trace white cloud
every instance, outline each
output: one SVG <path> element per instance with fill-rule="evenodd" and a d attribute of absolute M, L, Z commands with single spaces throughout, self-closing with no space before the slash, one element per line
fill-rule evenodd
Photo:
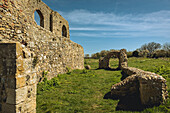
<path fill-rule="evenodd" d="M 120 28 L 115 29 L 117 28 L 113 28 L 101 27 L 103 28 L 99 27 L 71 27 L 70 30 L 73 31 L 119 31 L 117 30 L 122 31 L 124 31 L 124 29 L 118 29 Z"/>
<path fill-rule="evenodd" d="M 113 13 L 94 12 L 90 12 L 85 10 L 73 10 L 75 11 L 67 12 L 59 12 L 69 21 L 70 25 L 70 30 L 73 31 L 77 31 L 81 32 L 79 34 L 73 33 L 72 32 L 72 36 L 78 36 L 105 37 L 112 37 L 116 36 L 125 37 L 129 37 L 148 36 L 158 36 L 166 38 L 170 38 L 170 11 L 162 11 L 145 14 L 135 14 L 137 15 L 130 14 L 120 15 L 116 15 Z M 92 33 L 86 33 L 82 31 L 92 31 L 99 32 L 98 34 Z M 80 27 L 75 27 L 77 26 L 82 26 Z M 89 26 L 93 26 L 94 27 L 89 27 Z M 106 32 L 110 32 L 111 33 L 106 33 Z M 100 24 L 100 27 L 96 27 L 99 26 Z"/>

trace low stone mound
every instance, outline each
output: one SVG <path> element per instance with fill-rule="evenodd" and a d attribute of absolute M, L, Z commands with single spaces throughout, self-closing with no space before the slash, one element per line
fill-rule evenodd
<path fill-rule="evenodd" d="M 84 69 L 90 70 L 92 68 L 90 67 L 92 66 L 88 65 L 84 67 L 86 68 Z"/>
<path fill-rule="evenodd" d="M 123 67 L 122 69 L 122 73 L 126 76 L 124 80 L 112 86 L 111 91 L 111 95 L 114 96 L 116 96 L 115 95 L 119 97 L 120 101 L 122 101 L 126 98 L 127 99 L 131 97 L 133 97 L 133 100 L 136 100 L 136 101 L 134 101 L 134 105 L 137 103 L 138 103 L 139 107 L 138 105 L 138 110 L 140 110 L 146 107 L 151 107 L 156 105 L 160 105 L 161 103 L 165 102 L 168 97 L 168 93 L 167 89 L 166 80 L 161 76 L 157 74 L 151 72 L 143 71 L 143 70 L 131 67 Z M 122 102 L 118 107 L 120 109 L 124 109 L 122 110 L 129 109 L 130 104 L 124 103 Z M 137 109 L 137 108 L 133 108 L 136 109 Z M 139 102 L 135 102 L 137 101 Z"/>
<path fill-rule="evenodd" d="M 119 64 L 118 69 L 121 69 L 122 71 L 122 77 L 121 79 L 122 81 L 112 86 L 111 90 L 111 94 L 109 93 L 106 96 L 105 94 L 106 99 L 108 97 L 112 99 L 114 99 L 115 98 L 120 100 L 116 109 L 119 110 L 132 110 L 130 111 L 137 110 L 142 110 L 147 107 L 151 107 L 157 105 L 159 105 L 167 100 L 168 96 L 166 81 L 163 77 L 157 74 L 139 69 L 131 67 L 128 67 L 126 50 L 124 49 L 119 50 L 121 51 L 113 51 L 107 54 L 106 56 L 99 59 L 99 68 L 104 69 L 109 69 L 109 61 L 112 56 L 117 56 L 117 57 L 119 60 Z M 108 96 L 109 94 L 111 95 L 109 96 Z"/>
<path fill-rule="evenodd" d="M 104 57 L 101 57 L 99 60 L 99 69 L 109 69 L 110 68 L 109 63 L 109 61 L 112 56 L 116 56 L 119 60 L 119 64 L 118 69 L 122 69 L 120 68 L 125 67 L 129 64 L 127 64 L 127 59 L 126 50 L 124 49 L 119 50 L 121 51 L 116 50 L 109 53 Z"/>

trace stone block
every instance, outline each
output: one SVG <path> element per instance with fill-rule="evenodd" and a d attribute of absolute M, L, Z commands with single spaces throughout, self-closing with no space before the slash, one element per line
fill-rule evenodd
<path fill-rule="evenodd" d="M 0 54 L 1 52 L 0 58 L 13 59 L 17 58 L 16 57 L 16 50 L 15 43 L 0 43 Z"/>
<path fill-rule="evenodd" d="M 138 97 L 140 97 L 140 104 L 141 109 L 143 106 L 152 106 L 161 104 L 164 100 L 165 102 L 168 97 L 168 93 L 166 88 L 162 88 L 166 86 L 166 82 L 164 78 L 159 75 L 157 75 L 154 73 L 148 72 L 135 68 L 128 67 L 124 67 L 123 70 L 123 71 L 128 77 L 124 79 L 124 80 L 119 83 L 116 84 L 112 86 L 111 93 L 113 95 L 123 96 L 123 95 L 127 96 L 125 95 L 137 94 Z M 139 90 L 139 94 L 138 92 Z M 121 97 L 120 99 L 122 99 Z M 126 101 L 125 99 L 124 101 Z"/>
<path fill-rule="evenodd" d="M 16 60 L 14 59 L 7 59 L 5 60 L 4 58 L 4 63 L 6 63 L 6 66 L 10 68 L 15 68 L 16 66 Z"/>
<path fill-rule="evenodd" d="M 26 78 L 23 74 L 23 76 L 17 77 L 16 80 L 16 87 L 17 89 L 22 87 L 26 86 Z"/>
<path fill-rule="evenodd" d="M 14 104 L 12 105 L 16 104 L 16 96 L 15 89 L 6 88 L 8 89 L 6 89 L 7 97 L 6 103 L 9 104 Z"/>
<path fill-rule="evenodd" d="M 0 59 L 0 77 L 4 75 L 3 74 L 4 67 L 2 59 Z"/>
<path fill-rule="evenodd" d="M 14 89 L 16 88 L 16 79 L 13 77 L 8 78 L 10 77 L 6 78 L 7 80 L 6 85 L 7 83 L 7 88 Z"/>
<path fill-rule="evenodd" d="M 13 89 L 7 88 L 7 99 L 6 103 L 11 104 L 19 104 L 21 102 L 25 101 L 27 97 L 27 87 L 23 87 L 18 89 Z"/>
<path fill-rule="evenodd" d="M 14 105 L 3 103 L 2 106 L 2 113 L 16 113 L 16 106 Z"/>
<path fill-rule="evenodd" d="M 22 47 L 20 43 L 16 43 L 16 58 L 23 57 Z"/>
<path fill-rule="evenodd" d="M 33 65 L 32 64 L 33 60 L 32 62 L 32 59 L 23 59 L 23 66 L 24 70 L 31 70 Z"/>
<path fill-rule="evenodd" d="M 30 80 L 30 83 L 28 84 L 35 84 L 37 81 L 37 75 L 38 74 L 35 73 L 31 74 L 30 78 L 31 76 Z"/>
<path fill-rule="evenodd" d="M 27 104 L 27 107 L 32 98 L 34 99 L 36 96 L 36 80 L 37 76 L 42 74 L 41 72 L 45 70 L 46 72 L 48 69 L 49 73 L 50 79 L 55 75 L 59 73 L 64 73 L 67 65 L 68 66 L 73 69 L 84 69 L 84 55 L 83 48 L 79 45 L 73 42 L 69 38 L 69 26 L 67 21 L 57 13 L 52 11 L 52 18 L 48 18 L 51 13 L 51 9 L 49 8 L 40 0 L 34 4 L 31 0 L 12 0 L 13 2 L 9 2 L 8 6 L 5 11 L 10 17 L 6 16 L 1 19 L 3 23 L 2 27 L 7 29 L 3 29 L 3 33 L 0 37 L 3 40 L 3 43 L 0 43 L 0 59 L 6 59 L 6 61 L 0 61 L 0 78 L 4 77 L 5 81 L 2 86 L 5 84 L 5 88 L 7 88 L 7 102 L 11 104 Z M 29 25 L 26 23 L 32 23 L 31 16 L 32 18 L 32 12 L 29 8 L 35 8 L 39 9 L 39 13 L 43 12 L 41 18 L 42 20 L 44 16 L 44 25 L 38 26 L 33 24 L 34 25 Z M 31 55 L 29 50 L 35 53 L 35 55 L 42 57 L 42 60 L 37 64 L 37 68 L 34 69 L 39 71 L 35 73 L 32 68 L 32 62 L 29 58 L 34 55 Z M 15 112 L 36 112 L 34 108 L 26 107 L 22 109 L 22 107 L 18 107 Z M 65 26 L 66 28 L 64 31 L 66 35 L 62 38 L 62 27 Z M 50 19 L 52 20 L 54 26 L 50 27 Z M 56 58 L 56 62 L 48 57 L 52 55 L 52 58 Z M 19 6 L 17 10 L 15 10 L 14 4 Z M 19 17 L 17 20 L 14 16 L 19 15 Z M 51 41 L 55 37 L 55 43 Z M 26 85 L 33 88 L 26 88 L 25 89 Z M 12 10 L 9 14 L 8 8 Z M 12 40 L 18 41 L 13 43 Z M 11 59 L 16 59 L 16 63 L 15 61 Z M 3 93 L 5 96 L 5 89 Z M 60 24 L 54 25 L 60 22 Z M 5 41 L 11 41 L 9 42 L 4 42 Z M 15 108 L 10 107 L 14 110 Z M 44 56 L 39 56 L 42 54 Z M 18 19 L 20 22 L 17 22 Z M 36 102 L 36 100 L 33 101 Z"/>
<path fill-rule="evenodd" d="M 16 62 L 16 66 L 17 70 L 21 73 L 24 72 L 23 63 L 23 58 L 21 56 L 17 58 Z"/>
<path fill-rule="evenodd" d="M 88 70 L 92 69 L 91 68 L 91 67 L 92 66 L 88 65 L 84 67 Z"/>
<path fill-rule="evenodd" d="M 24 87 L 17 89 L 16 90 L 16 104 L 20 104 L 18 103 L 25 101 L 27 98 L 28 89 L 26 85 L 25 87 Z"/>
<path fill-rule="evenodd" d="M 35 112 L 36 110 L 36 100 L 34 99 L 30 100 L 32 101 L 27 102 L 23 102 L 16 105 L 16 113 L 37 113 Z"/>
<path fill-rule="evenodd" d="M 9 77 L 14 77 L 16 73 L 16 68 L 15 67 L 11 68 L 12 67 L 6 67 L 3 72 L 3 75 L 5 75 Z"/>
<path fill-rule="evenodd" d="M 35 113 L 36 107 L 36 100 L 33 99 L 32 101 L 25 103 L 24 107 L 24 111 L 30 112 L 34 111 L 32 112 Z"/>

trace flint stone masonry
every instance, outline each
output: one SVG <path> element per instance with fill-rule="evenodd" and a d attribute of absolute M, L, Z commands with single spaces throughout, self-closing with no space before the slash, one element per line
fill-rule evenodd
<path fill-rule="evenodd" d="M 0 63 L 0 89 L 1 93 L 0 97 L 0 112 L 15 113 L 36 113 L 36 83 L 42 78 L 42 74 L 44 71 L 48 72 L 47 78 L 50 79 L 57 76 L 58 74 L 67 73 L 67 68 L 76 69 L 84 69 L 84 51 L 82 46 L 78 44 L 71 41 L 69 31 L 69 25 L 67 21 L 57 12 L 52 10 L 44 3 L 40 0 L 0 0 Z M 34 14 L 35 10 L 39 15 L 40 19 L 40 26 L 35 22 L 34 18 Z"/>
<path fill-rule="evenodd" d="M 83 69 L 84 67 L 84 51 L 82 46 L 78 44 L 73 42 L 70 40 L 69 27 L 68 22 L 58 13 L 52 10 L 44 3 L 40 0 L 2 0 L 0 3 L 1 3 L 0 8 L 0 14 L 3 18 L 0 18 L 0 41 L 13 41 L 20 42 L 20 43 L 31 51 L 34 52 L 34 56 L 37 60 L 36 65 L 38 69 L 37 74 L 38 80 L 41 78 L 43 71 L 48 71 L 47 79 L 51 79 L 59 74 L 65 73 L 67 72 L 67 68 L 76 69 Z M 40 26 L 36 24 L 36 23 L 34 19 L 34 12 L 37 11 L 40 17 L 41 23 L 40 21 Z"/>
<path fill-rule="evenodd" d="M 25 57 L 23 54 L 24 52 L 28 54 L 31 54 L 31 52 L 22 47 L 20 43 L 10 42 L 12 43 L 10 43 L 6 42 L 0 43 L 0 93 L 1 91 L 0 100 L 0 113 L 25 113 L 27 112 L 36 113 L 36 84 L 37 80 L 36 73 L 36 67 L 33 68 L 32 65 L 33 58 L 30 56 Z"/>
<path fill-rule="evenodd" d="M 111 94 L 115 96 L 115 95 L 121 98 L 127 95 L 139 94 L 141 105 L 147 107 L 157 105 L 159 105 L 167 100 L 168 96 L 166 81 L 163 77 L 154 73 L 149 72 L 139 69 L 131 67 L 124 67 L 123 66 L 122 71 L 125 77 L 126 76 L 124 80 L 112 86 L 111 90 Z"/>
<path fill-rule="evenodd" d="M 161 76 L 154 73 L 149 72 L 139 69 L 131 67 L 128 67 L 127 60 L 126 50 L 124 49 L 123 49 L 119 51 L 114 51 L 109 53 L 104 57 L 99 59 L 99 68 L 106 69 L 110 68 L 109 65 L 109 60 L 112 56 L 116 55 L 119 60 L 119 64 L 118 69 L 121 69 L 122 71 L 122 81 L 112 86 L 111 91 L 112 98 L 113 97 L 117 97 L 120 99 L 124 98 L 123 99 L 127 98 L 131 96 L 133 97 L 135 94 L 137 101 L 139 96 L 140 100 L 138 103 L 142 103 L 140 105 L 140 107 L 145 107 L 151 106 L 158 105 L 166 101 L 168 97 L 168 93 L 167 89 L 166 80 Z M 125 106 L 128 110 L 128 106 L 124 105 L 120 105 L 119 107 L 123 107 L 119 109 L 125 109 Z"/>
<path fill-rule="evenodd" d="M 118 69 L 122 69 L 122 67 L 127 66 L 127 59 L 126 50 L 124 49 L 119 50 L 121 51 L 116 50 L 107 54 L 105 57 L 101 57 L 99 60 L 99 68 L 102 69 L 109 69 L 110 68 L 109 65 L 109 61 L 111 57 L 115 55 L 119 60 L 119 64 Z"/>

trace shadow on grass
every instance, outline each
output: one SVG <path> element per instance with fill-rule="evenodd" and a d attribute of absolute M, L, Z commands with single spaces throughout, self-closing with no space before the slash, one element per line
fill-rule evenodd
<path fill-rule="evenodd" d="M 112 71 L 118 71 L 122 69 L 116 68 L 107 68 L 103 70 Z M 99 70 L 104 68 L 96 68 L 98 69 L 93 69 L 95 70 Z"/>
<path fill-rule="evenodd" d="M 114 95 L 111 95 L 111 92 L 109 92 L 105 94 L 103 98 L 103 99 L 107 99 L 118 100 L 119 99 L 118 96 Z"/>
<path fill-rule="evenodd" d="M 131 94 L 132 95 L 128 95 L 121 97 L 120 97 L 116 95 L 111 95 L 111 92 L 109 92 L 105 94 L 103 98 L 104 99 L 105 99 L 119 100 L 119 101 L 117 105 L 116 110 L 117 111 L 121 110 L 126 111 L 142 111 L 147 107 L 144 107 L 141 103 L 139 94 L 138 94 L 139 92 Z"/>

